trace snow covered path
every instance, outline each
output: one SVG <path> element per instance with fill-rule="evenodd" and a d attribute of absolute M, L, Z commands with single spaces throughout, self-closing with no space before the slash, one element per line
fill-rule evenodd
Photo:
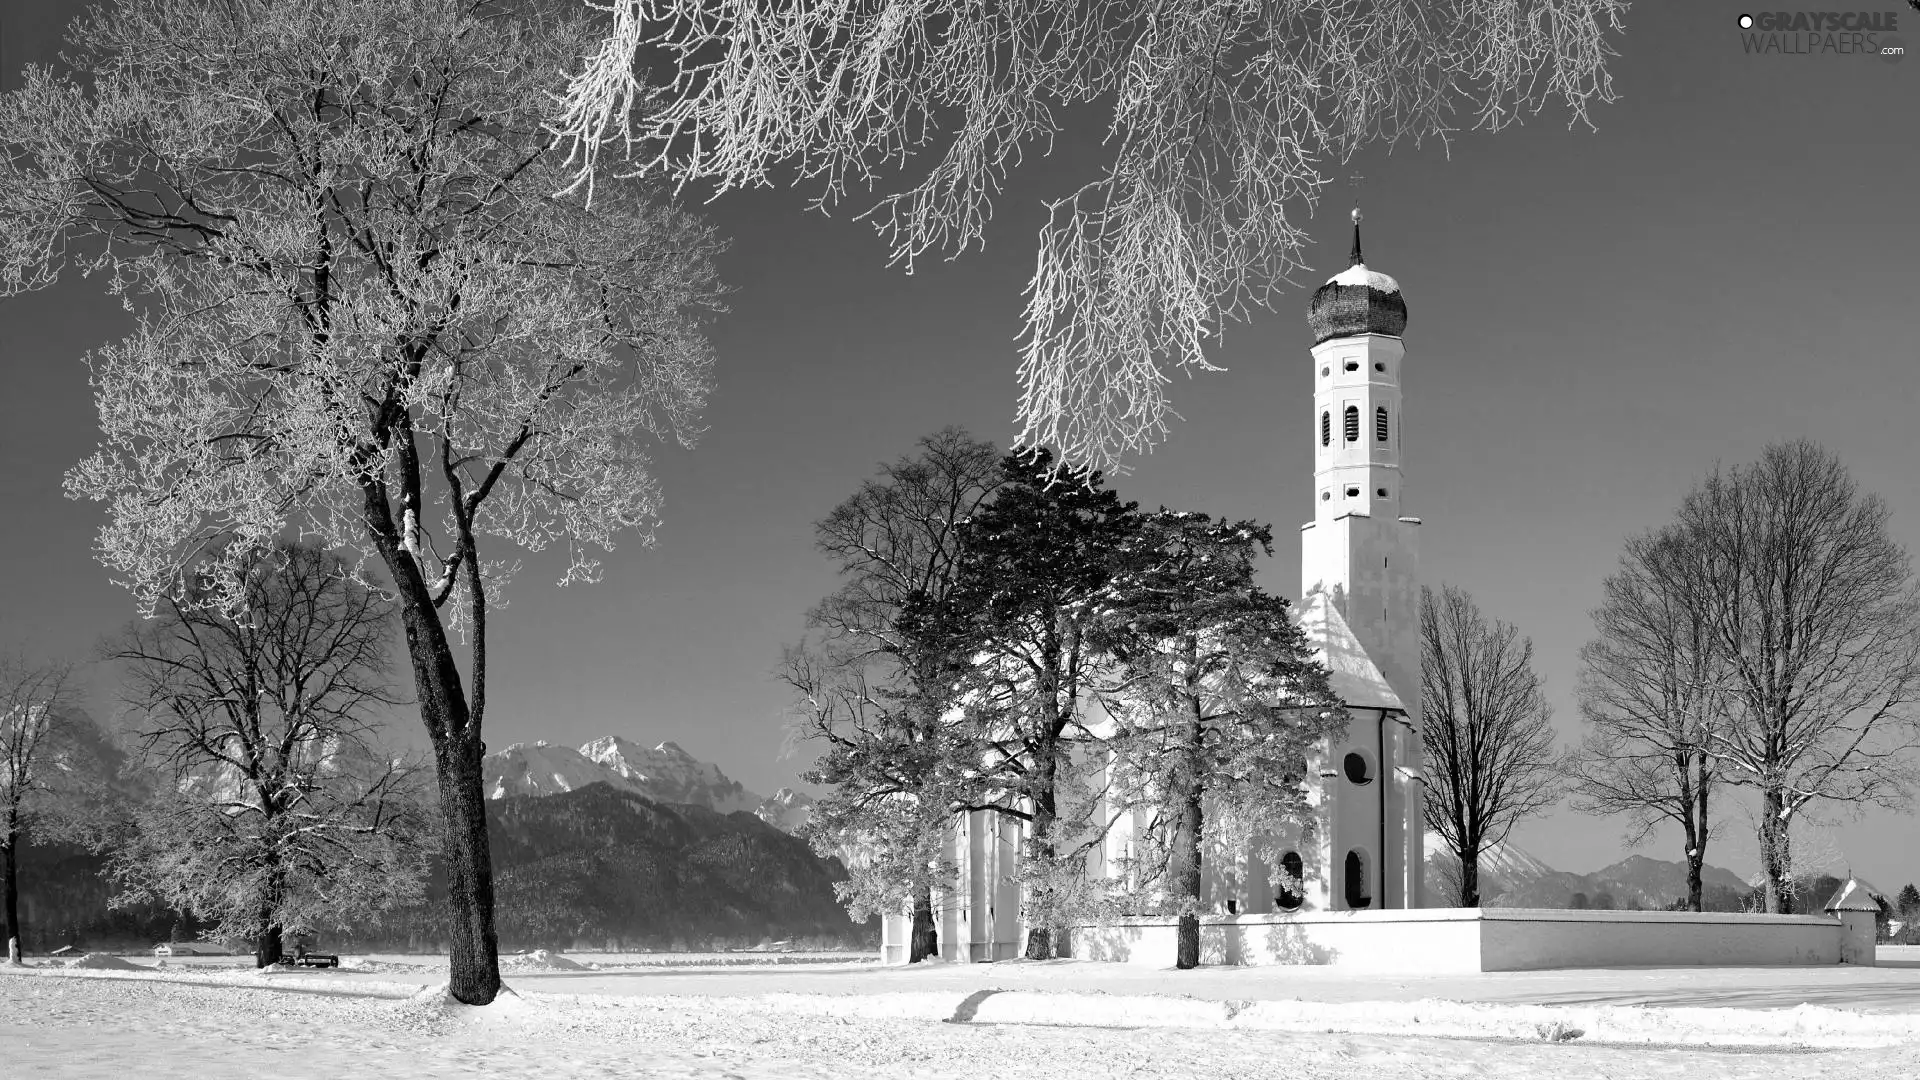
<path fill-rule="evenodd" d="M 637 1077 L 700 1080 L 914 1077 L 938 1078 L 1289 1077 L 1337 1080 L 1500 1076 L 1503 1080 L 1726 1078 L 1730 1080 L 1816 1080 L 1911 1076 L 1912 1044 L 1862 1050 L 1749 1052 L 1528 1041 L 1153 1027 L 1088 1029 L 987 1022 L 1000 1017 L 982 997 L 967 1024 L 906 1017 L 836 1016 L 816 997 L 805 1010 L 779 999 L 542 994 L 482 1010 L 450 1009 L 407 997 L 414 984 L 261 978 L 236 974 L 218 980 L 97 971 L 88 976 L 44 971 L 0 975 L 0 1076 L 75 1078 L 392 1077 Z M 1036 994 L 1017 992 L 1001 999 L 1031 1007 Z M 871 1012 L 880 1001 L 864 998 L 860 1012 Z M 909 1008 L 918 994 L 896 999 Z"/>

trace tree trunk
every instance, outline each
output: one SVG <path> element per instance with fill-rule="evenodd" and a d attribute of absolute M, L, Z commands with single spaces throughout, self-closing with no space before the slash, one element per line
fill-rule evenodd
<path fill-rule="evenodd" d="M 1053 747 L 1049 746 L 1040 756 L 1037 770 L 1041 783 L 1035 796 L 1032 823 L 1034 857 L 1045 866 L 1048 880 L 1056 870 L 1054 833 L 1057 807 L 1053 786 L 1057 770 Z M 1031 960 L 1053 959 L 1057 945 L 1055 930 L 1049 925 L 1034 925 L 1029 928 L 1025 958 Z M 1053 896 L 1044 896 L 1036 907 L 1043 920 L 1051 918 L 1053 913 Z"/>
<path fill-rule="evenodd" d="M 1684 811 L 1683 823 L 1687 847 L 1687 909 L 1696 912 L 1704 910 L 1702 873 L 1707 842 L 1710 832 L 1708 813 L 1708 794 L 1710 782 L 1706 773 L 1708 763 L 1704 754 L 1700 754 L 1683 766 L 1688 772 L 1689 785 L 1683 789 Z M 1691 770 L 1698 767 L 1700 775 L 1691 775 Z"/>
<path fill-rule="evenodd" d="M 0 836 L 0 869 L 4 874 L 4 937 L 16 947 L 22 937 L 18 912 L 17 868 L 16 853 L 18 834 L 10 813 L 4 837 Z"/>
<path fill-rule="evenodd" d="M 1462 851 L 1459 858 L 1460 866 L 1460 880 L 1459 907 L 1472 908 L 1480 906 L 1481 900 L 1478 882 L 1478 857 L 1480 853 L 1477 848 Z"/>
<path fill-rule="evenodd" d="M 1184 971 L 1199 966 L 1199 920 L 1195 911 L 1202 898 L 1202 882 L 1199 845 L 1202 809 L 1198 782 L 1191 782 L 1187 791 L 1182 792 L 1176 810 L 1179 816 L 1175 824 L 1172 884 L 1174 896 L 1181 909 L 1177 936 L 1176 967 Z"/>
<path fill-rule="evenodd" d="M 255 961 L 257 969 L 264 969 L 278 964 L 283 957 L 282 926 L 276 922 L 270 920 L 255 940 Z"/>
<path fill-rule="evenodd" d="M 482 776 L 483 745 L 477 737 L 448 735 L 434 741 L 443 830 L 443 850 L 447 867 L 450 992 L 455 999 L 472 1006 L 491 1003 L 500 987 L 492 876 Z"/>
<path fill-rule="evenodd" d="M 413 556 L 399 550 L 382 492 L 368 488 L 369 520 L 400 593 L 401 613 L 421 716 L 431 738 L 440 803 L 443 854 L 447 870 L 447 921 L 451 997 L 467 1005 L 489 1005 L 500 989 L 492 880 L 481 763 L 485 748 L 445 631 Z M 475 671 L 476 704 L 483 686 L 484 671 Z M 476 646 L 482 628 L 475 626 Z"/>
<path fill-rule="evenodd" d="M 931 956 L 937 956 L 939 951 L 937 932 L 932 910 L 930 886 L 923 883 L 916 892 L 913 901 L 912 931 L 910 940 L 909 963 L 917 963 Z"/>
<path fill-rule="evenodd" d="M 1788 830 L 1789 823 L 1784 816 L 1784 798 L 1779 791 L 1764 792 L 1759 834 L 1762 869 L 1765 876 L 1765 908 L 1768 913 L 1791 914 L 1793 909 L 1790 849 Z"/>

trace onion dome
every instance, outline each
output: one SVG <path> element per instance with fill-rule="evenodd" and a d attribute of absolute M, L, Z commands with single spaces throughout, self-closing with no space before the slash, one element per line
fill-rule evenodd
<path fill-rule="evenodd" d="M 1312 295 L 1307 318 L 1316 345 L 1333 338 L 1370 334 L 1379 334 L 1398 337 L 1403 333 L 1407 319 L 1407 311 L 1398 283 L 1390 276 L 1370 270 L 1363 262 L 1359 226 L 1361 214 L 1357 208 L 1353 211 L 1354 235 L 1349 268 L 1331 278 Z"/>

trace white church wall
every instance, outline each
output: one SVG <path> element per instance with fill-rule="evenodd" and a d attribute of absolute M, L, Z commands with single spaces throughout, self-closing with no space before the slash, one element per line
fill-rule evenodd
<path fill-rule="evenodd" d="M 1840 962 L 1840 922 L 1828 916 L 1695 912 L 1572 911 L 1514 909 L 1482 909 L 1482 970 L 1495 971 L 1572 967 L 1653 966 L 1820 965 Z"/>
<path fill-rule="evenodd" d="M 1303 911 L 1287 914 L 1226 916 L 1203 920 L 1201 928 L 1201 963 L 1255 966 L 1282 965 L 1332 965 L 1364 971 L 1455 973 L 1480 971 L 1480 926 L 1468 908 L 1425 911 Z M 1075 927 L 1072 935 L 1075 957 L 1170 968 L 1175 956 L 1177 921 L 1169 919 L 1135 918 L 1104 926 Z"/>
<path fill-rule="evenodd" d="M 1419 909 L 1226 916 L 1202 920 L 1201 963 L 1232 965 L 1324 965 L 1369 972 L 1448 973 L 1565 968 L 1648 966 L 1826 965 L 1841 962 L 1842 924 L 1832 917 L 1679 912 L 1576 911 L 1515 909 Z M 1163 918 L 1134 918 L 1103 926 L 1077 927 L 1072 931 L 1075 957 L 1170 968 L 1175 954 L 1177 921 Z"/>

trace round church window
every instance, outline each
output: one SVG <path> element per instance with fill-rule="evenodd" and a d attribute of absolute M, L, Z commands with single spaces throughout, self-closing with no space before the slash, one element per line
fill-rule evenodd
<path fill-rule="evenodd" d="M 1371 782 L 1372 778 L 1370 763 L 1363 754 L 1356 752 L 1350 752 L 1345 757 L 1343 763 L 1343 770 L 1347 779 L 1354 784 L 1361 785 Z"/>

